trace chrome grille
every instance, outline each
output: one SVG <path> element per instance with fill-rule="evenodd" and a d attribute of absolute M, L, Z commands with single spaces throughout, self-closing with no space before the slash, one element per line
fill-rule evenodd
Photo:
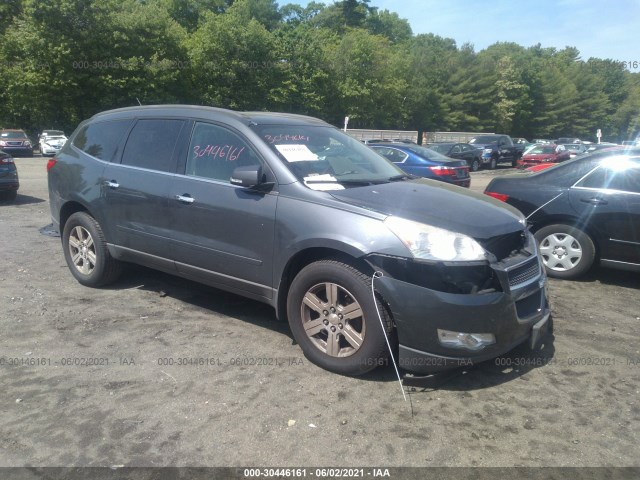
<path fill-rule="evenodd" d="M 509 284 L 510 288 L 516 287 L 536 278 L 540 275 L 540 264 L 537 256 L 534 255 L 528 260 L 522 264 L 514 268 L 508 272 Z"/>

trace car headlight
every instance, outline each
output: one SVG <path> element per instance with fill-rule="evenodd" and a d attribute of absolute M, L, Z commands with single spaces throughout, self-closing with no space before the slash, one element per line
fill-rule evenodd
<path fill-rule="evenodd" d="M 476 261 L 485 259 L 486 252 L 474 239 L 462 234 L 393 216 L 392 216 L 384 220 L 385 225 L 405 244 L 415 258 L 439 261 Z"/>
<path fill-rule="evenodd" d="M 483 153 L 489 153 L 489 154 L 493 152 L 494 151 L 490 148 L 485 148 L 484 150 L 483 148 Z"/>

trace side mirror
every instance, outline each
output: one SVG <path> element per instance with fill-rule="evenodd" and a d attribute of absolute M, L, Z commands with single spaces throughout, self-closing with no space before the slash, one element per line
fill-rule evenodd
<path fill-rule="evenodd" d="M 230 183 L 244 187 L 254 187 L 261 183 L 262 177 L 262 167 L 259 165 L 250 165 L 248 166 L 241 166 L 234 169 L 230 178 Z"/>

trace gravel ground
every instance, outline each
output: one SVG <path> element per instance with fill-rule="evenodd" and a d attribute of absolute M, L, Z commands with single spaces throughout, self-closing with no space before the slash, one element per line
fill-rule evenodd
<path fill-rule="evenodd" d="M 436 389 L 407 389 L 409 401 L 405 402 L 391 366 L 360 378 L 343 377 L 321 370 L 305 359 L 285 324 L 278 322 L 269 306 L 139 267 L 129 267 L 122 279 L 110 288 L 90 289 L 77 284 L 66 267 L 59 239 L 39 232 L 50 222 L 45 158 L 17 159 L 22 188 L 15 203 L 0 203 L 0 403 L 0 466 L 390 466 L 640 466 L 639 428 L 640 352 L 640 275 L 597 269 L 580 281 L 553 281 L 549 285 L 556 333 L 534 354 L 523 348 L 459 374 Z M 482 190 L 491 177 L 511 170 L 473 173 L 472 188 Z"/>

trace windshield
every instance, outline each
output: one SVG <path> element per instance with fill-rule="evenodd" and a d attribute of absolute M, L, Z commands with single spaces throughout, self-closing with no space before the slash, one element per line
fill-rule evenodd
<path fill-rule="evenodd" d="M 498 136 L 490 135 L 484 135 L 486 136 L 482 136 L 476 137 L 474 138 L 469 141 L 470 144 L 487 144 L 496 143 L 498 140 Z"/>
<path fill-rule="evenodd" d="M 566 149 L 575 151 L 579 151 L 582 149 L 581 145 L 575 144 L 566 144 L 564 145 Z"/>
<path fill-rule="evenodd" d="M 554 154 L 556 149 L 556 147 L 552 146 L 534 146 L 526 152 L 526 153 L 530 155 L 539 154 Z"/>
<path fill-rule="evenodd" d="M 5 138 L 18 138 L 23 139 L 27 138 L 26 134 L 23 132 L 0 132 L 0 137 Z"/>
<path fill-rule="evenodd" d="M 252 127 L 263 140 L 283 161 L 294 175 L 312 189 L 321 190 L 332 190 L 366 184 L 387 182 L 400 175 L 406 175 L 403 171 L 365 145 L 335 128 L 327 126 L 291 125 L 260 125 Z"/>
<path fill-rule="evenodd" d="M 428 148 L 439 153 L 444 154 L 448 153 L 451 147 L 451 144 L 432 144 L 434 145 L 430 145 L 426 148 Z"/>

